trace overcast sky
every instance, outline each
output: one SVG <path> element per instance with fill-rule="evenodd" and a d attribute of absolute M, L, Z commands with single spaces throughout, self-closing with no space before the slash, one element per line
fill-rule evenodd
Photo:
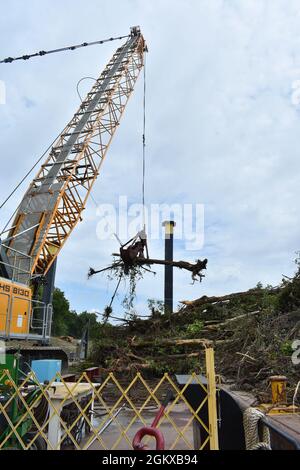
<path fill-rule="evenodd" d="M 185 251 L 185 241 L 175 241 L 174 258 L 192 261 L 197 258 L 208 258 L 208 269 L 203 283 L 192 286 L 189 273 L 175 271 L 174 279 L 175 302 L 207 295 L 216 295 L 251 288 L 259 282 L 277 285 L 283 274 L 292 275 L 294 267 L 295 252 L 300 249 L 299 235 L 300 191 L 299 179 L 300 79 L 300 0 L 106 0 L 26 0 L 0 0 L 0 30 L 1 58 L 127 34 L 131 25 L 140 25 L 149 47 L 147 58 L 147 162 L 146 203 L 181 203 L 204 204 L 205 219 L 204 244 L 200 251 Z M 6 85 L 6 105 L 0 105 L 0 153 L 1 157 L 0 190 L 1 200 L 7 195 L 73 115 L 79 103 L 75 85 L 82 76 L 98 77 L 118 44 L 114 43 L 0 66 L 0 78 Z M 127 195 L 130 203 L 141 202 L 141 148 L 143 83 L 140 77 L 111 147 L 84 214 L 84 221 L 77 227 L 59 256 L 56 285 L 64 290 L 74 309 L 103 311 L 114 289 L 114 285 L 101 276 L 87 282 L 86 276 L 89 266 L 102 267 L 110 262 L 110 254 L 117 249 L 117 242 L 97 240 L 96 228 L 99 221 L 95 205 L 106 203 L 117 205 L 119 195 Z M 146 298 L 163 298 L 163 270 L 157 269 L 156 278 L 149 274 L 138 286 L 137 309 L 144 314 Z M 0 220 L 2 227 L 26 190 L 29 180 L 0 212 Z M 163 241 L 155 241 L 149 245 L 151 256 L 163 257 Z M 87 92 L 92 82 L 81 83 L 81 94 Z M 119 300 L 126 289 L 122 285 Z"/>

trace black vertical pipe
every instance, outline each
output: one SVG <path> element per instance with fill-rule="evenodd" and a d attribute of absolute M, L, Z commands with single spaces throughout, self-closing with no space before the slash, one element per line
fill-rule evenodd
<path fill-rule="evenodd" d="M 42 301 L 45 305 L 44 309 L 45 309 L 43 317 L 46 323 L 43 326 L 43 332 L 44 336 L 43 340 L 43 344 L 48 344 L 49 340 L 45 338 L 46 332 L 49 327 L 49 334 L 51 331 L 51 325 L 48 324 L 49 319 L 48 316 L 48 305 L 52 303 L 53 299 L 53 295 L 55 283 L 55 279 L 57 262 L 57 257 L 52 264 L 49 270 L 45 276 L 45 285 L 43 286 Z"/>
<path fill-rule="evenodd" d="M 57 257 L 54 262 L 52 264 L 50 268 L 45 277 L 46 282 L 43 289 L 42 301 L 47 305 L 52 304 L 54 288 L 56 271 L 57 259 Z"/>
<path fill-rule="evenodd" d="M 173 313 L 173 266 L 165 265 L 165 273 L 164 296 L 164 305 L 166 313 Z M 173 261 L 173 236 L 174 226 L 176 225 L 174 221 L 166 221 L 162 223 L 165 228 L 165 261 Z"/>

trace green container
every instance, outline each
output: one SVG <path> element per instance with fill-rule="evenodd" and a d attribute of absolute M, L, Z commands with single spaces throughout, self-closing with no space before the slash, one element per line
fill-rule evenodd
<path fill-rule="evenodd" d="M 11 377 L 16 384 L 17 384 L 18 380 L 18 376 L 19 360 L 14 354 L 6 354 L 5 357 L 5 363 L 0 363 L 0 385 L 5 385 L 5 381 L 9 379 L 9 376 L 3 371 L 8 370 Z"/>

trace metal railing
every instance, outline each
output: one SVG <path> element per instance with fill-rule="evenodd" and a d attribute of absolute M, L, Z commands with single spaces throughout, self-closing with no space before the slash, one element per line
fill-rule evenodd
<path fill-rule="evenodd" d="M 31 300 L 31 311 L 30 330 L 36 334 L 45 338 L 49 338 L 51 335 L 52 320 L 53 312 L 53 307 L 51 303 L 47 305 L 43 302 L 35 300 Z"/>
<path fill-rule="evenodd" d="M 67 382 L 58 372 L 49 383 L 40 384 L 32 371 L 20 384 L 16 384 L 8 370 L 3 370 L 0 374 L 0 449 L 13 448 L 28 450 L 38 448 L 53 450 L 65 449 L 94 450 L 133 449 L 133 442 L 140 428 L 153 429 L 153 419 L 161 408 L 166 396 L 172 392 L 173 398 L 164 408 L 159 421 L 155 425 L 156 432 L 162 434 L 166 449 L 194 449 L 193 426 L 195 422 L 202 427 L 205 437 L 196 450 L 201 450 L 208 447 L 213 450 L 218 449 L 218 431 L 216 417 L 216 389 L 213 356 L 213 349 L 205 349 L 207 386 L 203 384 L 198 375 L 193 372 L 182 390 L 173 378 L 166 373 L 151 386 L 139 372 L 125 384 L 112 373 L 102 377 L 101 383 L 93 383 L 85 372 L 75 383 Z M 186 398 L 186 391 L 190 384 L 196 382 L 206 394 L 196 411 Z M 199 416 L 202 407 L 208 407 L 208 422 L 204 422 Z M 146 436 L 143 440 L 143 444 L 153 449 L 153 440 Z"/>
<path fill-rule="evenodd" d="M 24 284 L 28 284 L 31 277 L 32 260 L 31 256 L 25 254 L 11 247 L 0 242 L 0 252 L 3 256 L 0 256 L 0 268 L 2 265 L 4 269 L 9 272 L 9 278 L 14 282 L 19 282 Z"/>

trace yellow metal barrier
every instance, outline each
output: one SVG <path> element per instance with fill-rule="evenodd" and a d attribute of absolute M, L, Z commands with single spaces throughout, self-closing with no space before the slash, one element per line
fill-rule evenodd
<path fill-rule="evenodd" d="M 21 384 L 16 384 L 6 369 L 0 378 L 0 449 L 14 448 L 23 449 L 46 448 L 50 450 L 66 449 L 95 450 L 132 449 L 133 436 L 142 426 L 150 426 L 166 394 L 173 391 L 173 399 L 166 408 L 158 426 L 164 436 L 166 449 L 194 449 L 195 443 L 194 435 L 196 430 L 201 437 L 197 450 L 207 449 L 218 450 L 218 439 L 216 393 L 216 387 L 213 350 L 209 348 L 205 350 L 207 384 L 202 383 L 198 375 L 192 373 L 181 390 L 171 375 L 166 374 L 153 385 L 153 381 L 149 384 L 138 372 L 131 382 L 126 384 L 111 373 L 99 384 L 93 383 L 84 372 L 76 383 L 66 382 L 59 373 L 48 385 L 39 384 L 33 373 L 28 374 Z M 197 410 L 193 409 L 187 398 L 186 393 L 190 384 L 197 385 L 202 394 Z M 142 442 L 153 448 L 153 439 L 145 438 Z M 199 417 L 206 406 L 208 420 Z"/>

